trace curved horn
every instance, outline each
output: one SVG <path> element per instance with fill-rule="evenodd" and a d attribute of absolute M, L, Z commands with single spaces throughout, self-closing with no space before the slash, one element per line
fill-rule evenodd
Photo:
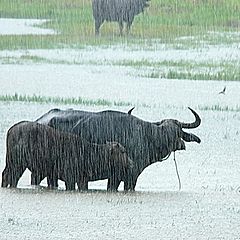
<path fill-rule="evenodd" d="M 135 107 L 132 108 L 128 111 L 128 115 L 132 115 L 131 114 Z"/>
<path fill-rule="evenodd" d="M 195 142 L 200 143 L 201 141 L 201 139 L 197 136 L 196 135 L 191 133 L 187 133 L 183 131 L 182 132 L 182 139 L 187 142 Z"/>
<path fill-rule="evenodd" d="M 184 123 L 180 122 L 182 128 L 186 128 L 189 129 L 198 127 L 201 123 L 201 120 L 199 116 L 194 110 L 189 107 L 188 107 L 190 111 L 194 114 L 195 118 L 195 121 L 191 123 Z"/>

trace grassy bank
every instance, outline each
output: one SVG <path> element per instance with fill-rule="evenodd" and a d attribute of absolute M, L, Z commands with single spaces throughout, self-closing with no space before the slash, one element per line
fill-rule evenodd
<path fill-rule="evenodd" d="M 118 23 L 105 23 L 101 29 L 101 37 L 95 38 L 94 34 L 94 23 L 92 15 L 91 0 L 41 0 L 0 0 L 0 17 L 5 18 L 37 18 L 50 19 L 51 21 L 44 24 L 43 27 L 54 29 L 61 34 L 52 36 L 0 36 L 0 49 L 39 48 L 51 48 L 63 46 L 71 46 L 80 47 L 85 44 L 109 44 L 123 42 L 139 42 L 139 39 L 149 39 L 158 38 L 165 42 L 172 42 L 177 38 L 183 36 L 202 36 L 209 31 L 238 31 L 240 27 L 240 18 L 239 14 L 240 8 L 240 1 L 236 0 L 185 0 L 181 1 L 177 0 L 151 0 L 150 6 L 144 13 L 137 16 L 134 21 L 130 36 L 119 37 Z"/>

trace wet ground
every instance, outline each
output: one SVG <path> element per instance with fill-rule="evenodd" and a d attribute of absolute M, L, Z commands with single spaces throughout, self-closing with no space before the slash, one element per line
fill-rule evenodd
<path fill-rule="evenodd" d="M 1 191 L 1 239 L 131 239 L 136 237 L 139 239 L 239 239 L 239 198 L 233 193 L 222 193 L 216 192 L 212 194 L 206 191 L 196 193 L 183 191 L 179 192 L 171 191 L 153 192 L 119 193 L 93 192 L 79 193 L 54 192 L 31 190 L 13 190 L 5 189 Z"/>
<path fill-rule="evenodd" d="M 89 187 L 98 191 L 93 190 L 87 193 L 69 193 L 64 191 L 64 185 L 61 181 L 59 191 L 49 191 L 44 188 L 33 189 L 30 185 L 29 171 L 25 173 L 19 183 L 19 190 L 0 189 L 0 219 L 1 239 L 54 239 L 130 239 L 136 236 L 141 239 L 240 239 L 240 189 L 239 181 L 240 171 L 239 152 L 240 140 L 239 136 L 240 132 L 239 127 L 240 119 L 239 112 L 197 110 L 202 119 L 202 124 L 198 129 L 190 130 L 202 139 L 202 144 L 188 143 L 186 151 L 178 152 L 176 156 L 183 190 L 178 191 L 178 183 L 172 155 L 166 162 L 154 164 L 145 169 L 138 180 L 135 193 L 122 193 L 123 186 L 121 184 L 119 193 L 106 193 L 106 181 L 92 182 Z M 22 120 L 33 120 L 53 107 L 59 107 L 65 109 L 69 107 L 80 109 L 96 111 L 106 109 L 106 107 L 96 106 L 65 106 L 49 104 L 23 103 L 2 103 L 0 105 L 1 116 L 0 123 L 1 140 L 0 145 L 0 169 L 4 169 L 5 147 L 5 140 L 7 129 L 13 124 Z M 182 92 L 189 87 L 192 87 L 192 82 L 183 81 L 182 91 L 179 88 L 168 98 L 173 100 L 168 105 L 167 101 L 154 103 L 152 107 L 144 107 L 140 105 L 135 109 L 133 114 L 146 120 L 152 121 L 170 117 L 185 121 L 192 121 L 193 117 L 186 106 L 196 107 L 195 98 L 201 98 L 194 90 L 188 99 L 194 99 L 185 104 L 182 98 Z M 220 97 L 214 92 L 212 96 L 214 102 L 216 97 L 222 104 L 228 98 L 228 94 Z M 127 111 L 129 107 L 113 107 L 118 110 Z M 211 84 L 217 88 L 222 85 L 217 82 Z M 148 85 L 154 89 L 155 82 L 151 81 Z M 95 87 L 93 83 L 91 92 L 95 94 Z M 232 107 L 236 102 L 236 98 L 231 100 Z M 146 88 L 142 88 L 143 96 L 147 92 Z M 156 102 L 157 96 L 153 91 L 152 95 Z M 48 74 L 54 77 L 53 70 Z M 136 97 L 132 92 L 130 99 Z M 142 97 L 142 101 L 151 101 Z M 46 186 L 46 182 L 42 182 L 42 186 Z M 141 92 L 139 88 L 135 93 Z M 115 92 L 120 92 L 112 87 Z M 169 81 L 169 87 L 173 84 Z M 112 94 L 112 98 L 117 97 Z M 26 89 L 30 86 L 26 85 Z"/>
<path fill-rule="evenodd" d="M 193 143 L 186 143 L 187 150 L 176 153 L 176 158 L 183 189 L 178 192 L 178 182 L 172 155 L 167 161 L 149 166 L 140 176 L 134 193 L 124 193 L 122 184 L 118 193 L 106 193 L 106 181 L 91 182 L 90 191 L 84 193 L 64 191 L 64 185 L 61 181 L 59 190 L 53 191 L 45 189 L 46 181 L 41 182 L 42 187 L 36 188 L 30 186 L 30 178 L 28 170 L 19 182 L 18 189 L 6 189 L 0 188 L 0 239 L 53 239 L 163 239 L 240 239 L 240 163 L 239 159 L 240 133 L 240 116 L 239 111 L 219 111 L 203 110 L 215 105 L 222 107 L 228 106 L 234 109 L 240 104 L 240 82 L 175 80 L 139 78 L 137 70 L 129 67 L 89 65 L 32 63 L 33 64 L 0 64 L 0 95 L 17 93 L 21 94 L 50 96 L 75 97 L 81 96 L 91 99 L 101 98 L 131 102 L 136 108 L 132 114 L 145 120 L 154 121 L 166 118 L 175 118 L 185 122 L 195 120 L 187 107 L 195 108 L 203 120 L 200 127 L 190 131 L 199 136 L 202 140 L 201 144 Z M 21 120 L 34 120 L 53 107 L 66 108 L 74 108 L 95 111 L 107 109 L 101 106 L 64 105 L 30 103 L 0 102 L 0 171 L 5 167 L 5 143 L 6 133 L 10 126 Z M 74 53 L 79 59 L 86 50 L 60 50 L 54 50 L 57 58 L 65 55 L 67 61 Z M 217 53 L 230 62 L 238 52 L 233 49 L 225 55 L 225 48 Z M 0 56 L 18 55 L 20 51 L 12 52 L 1 51 Z M 130 107 L 121 106 L 108 108 L 124 111 L 128 111 Z M 94 59 L 100 59 L 104 56 L 96 52 L 91 54 Z M 45 51 L 44 56 L 53 59 L 52 51 Z M 202 50 L 198 59 L 204 58 L 208 54 Z M 226 85 L 226 95 L 217 94 Z M 114 49 L 108 49 L 110 59 L 115 53 Z M 37 55 L 43 51 L 36 50 L 27 54 Z M 182 58 L 193 55 L 185 50 Z M 127 59 L 126 52 L 122 49 L 122 58 Z M 215 55 L 209 57 L 215 60 Z M 121 56 L 120 49 L 117 56 Z"/>

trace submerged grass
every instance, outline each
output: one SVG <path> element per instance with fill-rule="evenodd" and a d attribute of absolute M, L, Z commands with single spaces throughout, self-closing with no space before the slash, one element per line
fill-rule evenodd
<path fill-rule="evenodd" d="M 150 67 L 154 69 L 165 67 L 175 67 L 189 70 L 198 69 L 207 69 L 211 70 L 216 69 L 228 69 L 231 71 L 239 67 L 240 66 L 240 62 L 236 60 L 218 62 L 196 61 L 197 62 L 182 60 L 178 61 L 174 60 L 150 60 L 146 58 L 135 60 L 128 59 L 118 60 L 110 60 L 106 59 L 102 60 L 98 60 L 90 59 L 92 60 L 82 59 L 68 59 L 62 60 L 54 59 L 43 57 L 29 53 L 23 54 L 19 56 L 0 56 L 0 60 L 3 63 L 9 63 L 13 62 L 23 63 L 23 64 L 27 62 L 41 63 L 64 64 L 70 64 L 81 65 L 85 64 L 92 65 L 104 65 L 119 66 L 139 68 L 144 67 Z"/>
<path fill-rule="evenodd" d="M 198 106 L 199 111 L 200 110 L 207 111 L 214 111 L 229 112 L 240 112 L 240 106 L 238 105 L 234 106 L 236 107 L 222 106 L 218 105 L 215 105 L 211 106 Z"/>
<path fill-rule="evenodd" d="M 34 55 L 22 55 L 19 57 L 8 56 L 6 57 L 0 57 L 0 63 L 3 64 L 24 64 L 28 63 L 47 64 L 72 64 L 72 62 L 64 60 L 49 59 L 42 57 Z M 84 64 L 82 63 L 77 63 L 80 64 Z M 73 63 L 76 64 L 76 62 Z"/>
<path fill-rule="evenodd" d="M 132 42 L 140 44 L 143 43 L 141 39 L 160 39 L 164 42 L 174 42 L 176 38 L 184 36 L 205 36 L 208 31 L 220 32 L 225 31 L 238 31 L 240 27 L 240 19 L 239 14 L 240 4 L 240 0 L 186 0 L 182 1 L 176 0 L 151 0 L 150 6 L 144 13 L 136 16 L 131 30 L 131 34 L 120 37 L 117 23 L 104 23 L 101 29 L 101 36 L 97 38 L 94 35 L 94 23 L 91 6 L 91 0 L 23 0 L 0 0 L 0 17 L 5 18 L 29 18 L 50 19 L 50 21 L 43 24 L 42 27 L 51 28 L 57 31 L 59 35 L 36 36 L 38 35 L 16 36 L 1 36 L 1 40 L 0 49 L 10 49 L 49 48 L 55 48 L 63 45 L 81 47 L 86 44 L 89 45 L 96 45 Z M 219 38 L 213 37 L 214 41 L 219 41 Z M 188 38 L 187 45 L 192 43 Z M 199 39 L 200 41 L 205 39 Z"/>
<path fill-rule="evenodd" d="M 104 99 L 88 99 L 80 97 L 76 98 L 50 97 L 34 95 L 23 95 L 15 93 L 14 95 L 0 95 L 0 102 L 21 102 L 42 103 L 49 103 L 60 104 L 69 105 L 71 104 L 78 105 L 93 106 L 91 105 L 98 106 L 131 106 L 133 105 L 129 102 L 119 101 L 112 101 L 114 102 Z"/>
<path fill-rule="evenodd" d="M 16 102 L 31 103 L 50 104 L 73 105 L 96 106 L 119 107 L 127 106 L 125 107 L 140 106 L 146 108 L 159 108 L 159 106 L 155 104 L 152 107 L 148 104 L 144 103 L 140 103 L 134 104 L 130 102 L 120 101 L 112 101 L 104 99 L 88 99 L 79 97 L 77 98 L 72 98 L 54 97 L 50 97 L 34 95 L 23 95 L 15 93 L 14 95 L 0 95 L 0 102 Z M 211 111 L 232 112 L 240 112 L 240 108 L 239 104 L 234 107 L 226 106 L 222 106 L 218 104 L 218 105 L 207 106 L 203 106 L 199 105 L 195 108 L 204 111 Z M 178 107 L 171 105 L 172 106 L 168 106 L 168 108 L 179 108 L 183 109 L 183 107 Z"/>
<path fill-rule="evenodd" d="M 35 55 L 28 54 L 24 54 L 18 57 L 8 56 L 10 57 L 0 57 L 0 64 L 20 64 L 33 63 L 46 64 L 87 65 L 103 65 L 118 66 L 131 67 L 136 69 L 141 72 L 137 76 L 158 79 L 200 80 L 208 80 L 231 81 L 240 81 L 240 72 L 239 68 L 240 62 L 236 61 L 227 62 L 229 61 L 219 62 L 204 62 L 182 61 L 155 61 L 146 59 L 132 60 L 123 60 L 111 61 L 106 60 L 102 61 L 88 60 L 80 59 L 82 60 L 66 60 L 50 59 L 42 57 Z"/>
<path fill-rule="evenodd" d="M 180 79 L 187 80 L 207 80 L 226 81 L 240 81 L 240 72 L 239 70 L 237 71 L 223 70 L 216 73 L 209 72 L 203 73 L 196 73 L 188 71 L 189 72 L 184 72 L 173 70 L 169 70 L 167 73 L 156 71 L 146 74 L 141 75 L 141 76 L 151 78 L 156 78 L 173 79 L 177 79 L 182 80 Z"/>

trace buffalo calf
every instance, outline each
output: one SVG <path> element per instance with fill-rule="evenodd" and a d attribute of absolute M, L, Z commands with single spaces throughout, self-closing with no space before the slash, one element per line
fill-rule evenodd
<path fill-rule="evenodd" d="M 53 186 L 57 186 L 57 179 L 65 180 L 66 190 L 74 190 L 76 182 L 80 190 L 87 190 L 89 181 L 104 179 L 108 178 L 108 190 L 117 190 L 120 181 L 126 177 L 132 166 L 132 162 L 128 157 L 125 148 L 118 143 L 114 142 L 105 144 L 98 144 L 90 143 L 78 136 L 68 133 L 64 133 L 47 126 L 39 124 L 35 122 L 20 122 L 11 127 L 7 134 L 7 143 L 6 166 L 2 174 L 2 187 L 16 187 L 19 180 L 27 167 L 32 173 L 31 184 L 39 184 L 47 176 L 49 180 L 49 185 Z"/>

